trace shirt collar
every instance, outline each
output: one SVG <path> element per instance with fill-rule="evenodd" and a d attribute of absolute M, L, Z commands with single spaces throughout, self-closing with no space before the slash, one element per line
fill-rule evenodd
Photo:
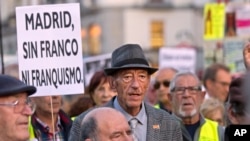
<path fill-rule="evenodd" d="M 124 115 L 127 120 L 128 121 L 129 121 L 133 118 L 136 118 L 139 122 L 139 123 L 143 125 L 144 122 L 145 124 L 146 120 L 146 115 L 147 117 L 146 112 L 144 102 L 142 102 L 142 106 L 139 113 L 135 116 L 134 117 L 127 113 L 120 105 L 117 99 L 117 96 L 114 100 L 114 108 L 119 111 Z"/>
<path fill-rule="evenodd" d="M 35 117 L 35 118 L 40 125 L 46 130 L 49 131 L 49 126 L 41 120 L 36 116 Z M 62 129 L 62 125 L 60 120 L 60 116 L 58 116 L 57 124 L 57 128 Z"/>

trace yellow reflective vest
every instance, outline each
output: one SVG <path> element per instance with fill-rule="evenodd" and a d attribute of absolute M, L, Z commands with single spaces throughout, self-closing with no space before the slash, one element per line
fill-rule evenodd
<path fill-rule="evenodd" d="M 154 106 L 155 107 L 153 108 L 160 109 L 160 105 L 159 104 L 155 104 Z"/>
<path fill-rule="evenodd" d="M 187 129 L 180 118 L 175 115 L 174 115 L 176 118 L 178 122 L 180 122 L 181 127 L 183 136 L 183 141 L 224 141 L 224 133 L 225 131 L 223 127 L 219 125 L 218 124 L 217 122 L 207 119 L 202 116 L 200 116 L 200 124 L 198 128 L 196 129 L 195 134 L 193 138 L 192 140 L 192 138 L 187 130 Z"/>
<path fill-rule="evenodd" d="M 76 117 L 71 117 L 71 120 L 74 121 Z"/>
<path fill-rule="evenodd" d="M 31 123 L 31 117 L 29 117 L 29 127 L 28 128 L 30 136 L 29 139 L 31 141 L 35 139 L 37 138 L 35 138 L 34 129 Z"/>
<path fill-rule="evenodd" d="M 199 141 L 219 141 L 219 137 L 218 133 L 219 135 L 218 128 L 218 123 L 214 121 L 208 120 L 210 119 L 205 119 L 206 122 L 202 125 L 200 132 L 199 139 Z"/>

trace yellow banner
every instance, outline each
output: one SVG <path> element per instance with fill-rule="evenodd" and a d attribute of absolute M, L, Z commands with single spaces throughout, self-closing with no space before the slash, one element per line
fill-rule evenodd
<path fill-rule="evenodd" d="M 208 3 L 210 4 L 206 4 L 204 10 L 204 39 L 206 40 L 221 39 L 224 37 L 224 33 L 225 17 L 225 4 L 223 3 Z"/>

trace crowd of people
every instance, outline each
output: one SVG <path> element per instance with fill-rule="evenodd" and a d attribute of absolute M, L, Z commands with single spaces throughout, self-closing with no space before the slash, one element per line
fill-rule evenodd
<path fill-rule="evenodd" d="M 62 109 L 63 100 L 62 95 L 52 96 L 29 97 L 36 92 L 36 87 L 27 85 L 14 76 L 1 74 L 0 77 L 0 141 L 110 141 L 192 141 L 229 141 L 230 125 L 239 124 L 250 124 L 250 96 L 248 93 L 250 90 L 250 72 L 246 71 L 250 70 L 250 43 L 247 43 L 243 51 L 243 56 L 246 70 L 240 77 L 233 78 L 228 67 L 223 64 L 213 64 L 205 69 L 202 80 L 193 72 L 177 70 L 173 68 L 162 68 L 158 69 L 150 66 L 140 45 L 136 44 L 126 44 L 119 47 L 112 52 L 111 67 L 96 72 L 92 77 L 86 91 L 92 101 L 92 105 L 86 109 L 80 109 L 79 101 L 70 108 L 74 109 L 80 110 L 72 115 Z M 146 98 L 152 92 L 154 92 L 154 102 L 150 103 Z M 151 77 L 155 74 L 154 78 Z"/>

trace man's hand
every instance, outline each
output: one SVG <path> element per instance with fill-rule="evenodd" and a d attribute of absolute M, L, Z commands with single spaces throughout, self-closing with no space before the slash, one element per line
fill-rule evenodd
<path fill-rule="evenodd" d="M 245 67 L 248 69 L 246 70 L 250 70 L 250 42 L 246 43 L 246 44 L 243 50 L 243 56 Z"/>

